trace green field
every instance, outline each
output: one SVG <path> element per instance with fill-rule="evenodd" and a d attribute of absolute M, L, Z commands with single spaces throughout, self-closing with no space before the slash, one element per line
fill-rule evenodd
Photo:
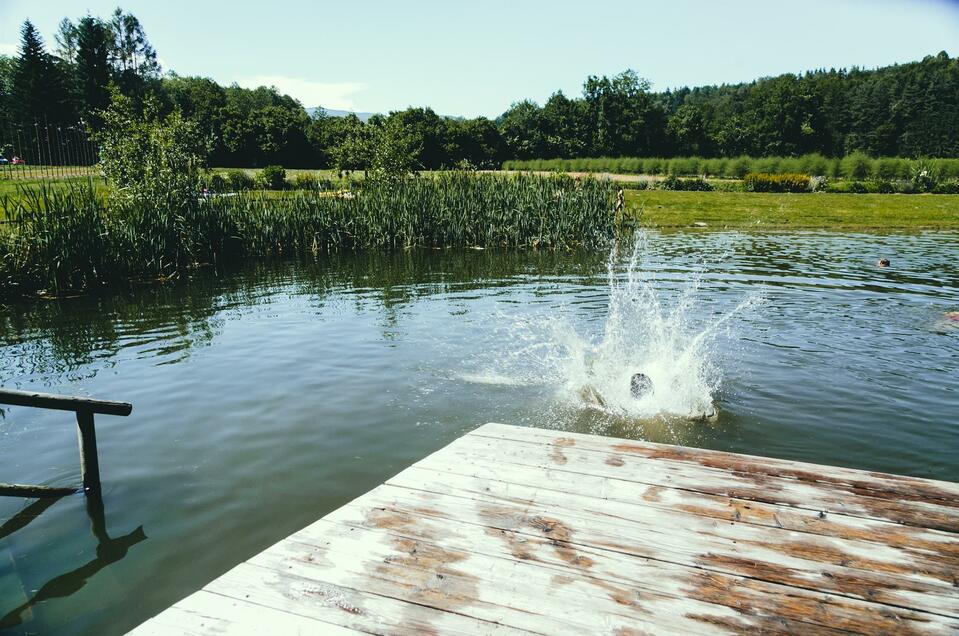
<path fill-rule="evenodd" d="M 704 226 L 713 229 L 891 229 L 902 228 L 959 229 L 959 195 L 839 194 L 826 193 L 808 194 L 781 194 L 726 192 L 687 192 L 650 190 L 640 191 L 626 190 L 627 210 L 638 217 L 644 225 L 667 228 Z"/>

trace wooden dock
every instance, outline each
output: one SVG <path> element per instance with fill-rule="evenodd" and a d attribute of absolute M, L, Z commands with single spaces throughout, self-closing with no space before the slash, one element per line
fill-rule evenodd
<path fill-rule="evenodd" d="M 959 484 L 726 453 L 547 430 L 488 424 L 466 435 L 395 476 L 387 482 L 248 560 L 137 628 L 133 634 L 346 634 L 759 634 L 959 634 Z"/>

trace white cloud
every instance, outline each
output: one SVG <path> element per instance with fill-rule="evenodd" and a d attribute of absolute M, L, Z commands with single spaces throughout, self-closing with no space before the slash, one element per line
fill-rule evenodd
<path fill-rule="evenodd" d="M 4 55 L 15 56 L 19 55 L 18 46 L 14 44 L 0 43 L 0 54 Z"/>
<path fill-rule="evenodd" d="M 330 83 L 313 81 L 302 78 L 290 77 L 278 75 L 260 75 L 238 79 L 238 83 L 241 87 L 250 88 L 255 88 L 259 86 L 274 86 L 282 93 L 288 94 L 297 99 L 306 107 L 321 106 L 328 109 L 347 110 L 355 110 L 353 96 L 367 88 L 366 83 L 352 82 L 336 82 Z"/>

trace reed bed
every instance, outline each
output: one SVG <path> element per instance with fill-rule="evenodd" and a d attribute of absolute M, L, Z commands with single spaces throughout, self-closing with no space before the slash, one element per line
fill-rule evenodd
<path fill-rule="evenodd" d="M 608 157 L 575 159 L 517 160 L 504 162 L 503 168 L 507 170 L 530 171 L 579 172 L 690 176 L 708 176 L 739 179 L 749 173 L 762 173 L 777 174 L 798 173 L 835 178 L 860 180 L 873 179 L 909 179 L 920 167 L 927 167 L 937 172 L 938 176 L 945 179 L 959 178 L 959 159 L 952 158 L 934 159 L 911 159 L 895 157 L 872 158 L 859 152 L 840 158 L 828 158 L 819 154 L 809 154 L 796 157 L 750 157 L 746 156 L 725 158 L 678 157 L 668 158 Z"/>
<path fill-rule="evenodd" d="M 204 264 L 223 266 L 242 258 L 298 255 L 326 250 L 433 247 L 577 248 L 605 245 L 615 233 L 612 185 L 606 181 L 523 175 L 511 178 L 476 173 L 452 173 L 429 179 L 411 178 L 395 181 L 364 181 L 348 192 L 328 193 L 306 190 L 284 193 L 240 193 L 233 196 L 195 197 L 185 201 L 161 194 L 147 201 L 112 200 L 89 184 L 67 188 L 42 188 L 25 194 L 3 213 L 11 221 L 0 227 L 0 293 L 69 292 L 119 280 L 169 277 L 188 267 Z"/>

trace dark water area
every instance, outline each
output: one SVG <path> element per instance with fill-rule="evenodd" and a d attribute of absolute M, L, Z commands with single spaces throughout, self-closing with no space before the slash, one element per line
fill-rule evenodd
<path fill-rule="evenodd" d="M 82 494 L 43 502 L 0 497 L 0 631 L 16 633 L 121 634 L 250 556 L 379 484 L 397 472 L 473 428 L 490 421 L 622 436 L 959 482 L 959 325 L 947 313 L 959 310 L 959 233 L 887 234 L 792 233 L 788 234 L 679 233 L 649 235 L 641 266 L 654 297 L 668 309 L 659 318 L 680 321 L 679 338 L 694 338 L 722 322 L 700 352 L 711 371 L 708 391 L 719 415 L 714 421 L 611 415 L 570 402 L 568 348 L 601 341 L 612 322 L 608 253 L 500 253 L 492 251 L 426 251 L 322 256 L 308 262 L 260 264 L 219 276 L 204 269 L 179 282 L 61 300 L 15 303 L 0 307 L 0 386 L 133 402 L 130 418 L 97 416 L 104 508 L 90 511 Z M 0 481 L 66 486 L 80 483 L 75 424 L 70 413 L 11 407 L 0 418 Z M 612 281 L 628 277 L 626 256 L 613 258 Z M 892 260 L 889 269 L 874 266 L 880 256 Z M 626 320 L 620 339 L 634 333 Z M 570 332 L 573 345 L 554 334 Z"/>

